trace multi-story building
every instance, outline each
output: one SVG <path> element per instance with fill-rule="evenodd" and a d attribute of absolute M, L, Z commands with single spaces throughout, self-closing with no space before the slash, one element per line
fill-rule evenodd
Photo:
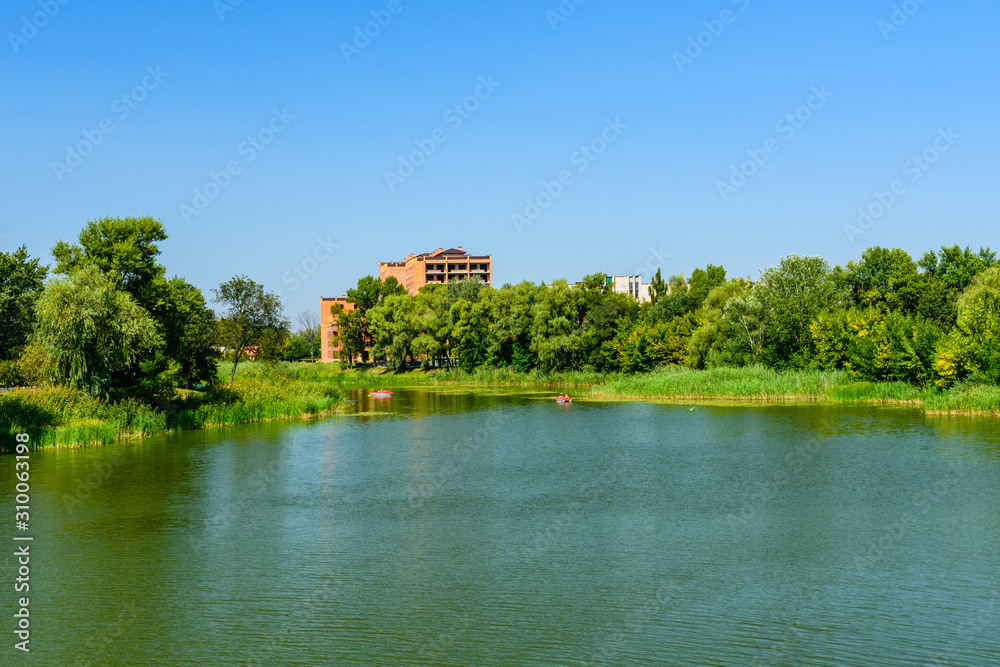
<path fill-rule="evenodd" d="M 392 275 L 414 296 L 424 284 L 447 283 L 478 277 L 485 284 L 491 284 L 492 276 L 491 255 L 477 256 L 466 253 L 460 245 L 458 248 L 445 249 L 439 248 L 435 251 L 416 255 L 412 254 L 398 262 L 379 262 L 379 278 L 384 279 Z"/>
<path fill-rule="evenodd" d="M 332 311 L 333 306 L 340 304 L 347 311 L 355 310 L 355 304 L 345 297 L 321 298 L 321 361 L 326 362 L 340 361 L 341 346 L 339 341 L 337 320 Z"/>
<path fill-rule="evenodd" d="M 608 276 L 607 281 L 612 287 L 613 291 L 632 295 L 638 302 L 643 303 L 650 301 L 649 288 L 649 284 L 642 284 L 642 275 L 635 275 L 633 276 Z"/>
<path fill-rule="evenodd" d="M 467 253 L 460 247 L 447 250 L 440 248 L 433 252 L 416 255 L 410 255 L 400 262 L 379 262 L 379 278 L 384 279 L 393 275 L 414 296 L 424 284 L 436 284 L 467 280 L 476 277 L 486 284 L 491 284 L 492 274 L 492 255 L 474 256 Z M 343 296 L 334 298 L 321 298 L 321 337 L 322 343 L 321 358 L 323 362 L 340 361 L 341 346 L 339 340 L 337 318 L 331 313 L 334 305 L 341 305 L 347 311 L 355 310 L 355 304 Z"/>

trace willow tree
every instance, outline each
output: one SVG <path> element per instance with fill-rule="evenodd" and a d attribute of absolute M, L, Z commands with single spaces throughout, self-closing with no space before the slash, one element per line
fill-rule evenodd
<path fill-rule="evenodd" d="M 48 373 L 57 383 L 86 391 L 91 395 L 107 397 L 113 388 L 112 379 L 116 374 L 137 364 L 162 343 L 156 323 L 145 309 L 138 305 L 132 296 L 118 287 L 115 281 L 95 266 L 86 266 L 62 278 L 50 280 L 38 300 L 36 312 L 38 324 L 34 336 L 47 361 Z"/>

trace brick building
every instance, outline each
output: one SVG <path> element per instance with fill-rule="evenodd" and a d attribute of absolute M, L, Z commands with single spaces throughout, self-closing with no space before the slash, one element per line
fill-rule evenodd
<path fill-rule="evenodd" d="M 343 306 L 345 311 L 351 311 L 355 309 L 355 305 L 345 297 L 327 298 L 321 298 L 321 362 L 327 362 L 340 361 L 340 354 L 341 348 L 337 334 L 337 322 L 332 313 L 332 307 L 338 304 Z"/>
<path fill-rule="evenodd" d="M 491 284 L 492 274 L 491 255 L 477 256 L 466 253 L 460 245 L 458 248 L 444 249 L 439 247 L 436 251 L 415 255 L 411 254 L 400 262 L 379 262 L 379 278 L 384 279 L 393 275 L 414 296 L 424 284 L 447 283 L 478 277 L 485 284 Z"/>

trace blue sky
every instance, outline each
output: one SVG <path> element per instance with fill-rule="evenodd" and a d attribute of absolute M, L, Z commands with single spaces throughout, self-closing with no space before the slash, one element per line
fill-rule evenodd
<path fill-rule="evenodd" d="M 484 3 L 423 0 L 265 3 L 259 0 L 180 0 L 164 3 L 9 0 L 0 14 L 0 89 L 3 93 L 0 250 L 23 244 L 46 261 L 57 239 L 72 240 L 86 221 L 104 216 L 155 216 L 171 235 L 162 247 L 165 266 L 206 290 L 242 273 L 281 293 L 289 314 L 317 306 L 318 297 L 339 295 L 383 261 L 443 246 L 493 254 L 495 283 L 571 279 L 596 271 L 624 274 L 661 266 L 667 275 L 710 263 L 723 264 L 731 275 L 754 275 L 787 253 L 818 254 L 842 264 L 872 245 L 901 247 L 916 255 L 943 244 L 997 247 L 1000 46 L 995 37 L 1000 7 L 992 2 L 924 0 L 893 2 L 846 0 L 835 3 L 739 0 L 670 3 L 536 0 Z M 859 207 L 877 214 L 858 227 Z"/>

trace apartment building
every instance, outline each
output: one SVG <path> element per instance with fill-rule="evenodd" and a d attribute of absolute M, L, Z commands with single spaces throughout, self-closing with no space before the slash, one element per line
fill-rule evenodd
<path fill-rule="evenodd" d="M 619 293 L 631 294 L 639 303 L 644 303 L 650 301 L 649 288 L 649 284 L 642 284 L 642 275 L 636 275 L 632 276 L 607 276 L 607 283 L 612 286 L 613 291 Z"/>
<path fill-rule="evenodd" d="M 423 285 L 449 283 L 461 280 L 467 280 L 475 277 L 487 284 L 491 284 L 492 276 L 492 255 L 477 256 L 467 253 L 460 247 L 448 249 L 439 248 L 432 252 L 417 255 L 412 254 L 397 262 L 379 262 L 379 278 L 384 279 L 392 275 L 406 288 L 411 295 L 415 295 Z"/>
<path fill-rule="evenodd" d="M 337 320 L 332 313 L 332 307 L 336 305 L 342 305 L 345 311 L 353 311 L 356 305 L 345 297 L 327 298 L 321 297 L 321 362 L 328 362 L 340 361 L 341 346 L 339 341 Z"/>

